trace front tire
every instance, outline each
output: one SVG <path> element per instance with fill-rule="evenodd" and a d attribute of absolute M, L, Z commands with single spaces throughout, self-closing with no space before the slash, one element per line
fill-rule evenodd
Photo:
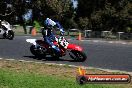
<path fill-rule="evenodd" d="M 11 29 L 8 33 L 8 38 L 9 40 L 13 40 L 14 36 L 14 33 Z"/>
<path fill-rule="evenodd" d="M 14 36 L 14 32 L 11 30 L 9 30 L 7 35 L 6 31 L 3 35 L 4 38 L 11 40 L 13 40 Z"/>
<path fill-rule="evenodd" d="M 84 52 L 72 50 L 70 56 L 73 60 L 74 58 L 74 61 L 83 62 L 87 59 L 87 57 L 85 53 Z"/>

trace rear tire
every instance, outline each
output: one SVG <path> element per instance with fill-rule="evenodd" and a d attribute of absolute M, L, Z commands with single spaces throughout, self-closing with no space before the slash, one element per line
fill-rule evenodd
<path fill-rule="evenodd" d="M 72 56 L 70 53 L 70 57 L 73 59 L 75 60 L 73 61 L 84 62 L 87 58 L 87 57 L 85 53 L 84 52 L 72 50 L 72 52 L 71 50 Z"/>
<path fill-rule="evenodd" d="M 46 56 L 43 52 L 43 54 L 39 52 L 42 52 L 38 50 L 35 48 L 35 45 L 31 45 L 30 49 L 31 53 L 37 57 L 39 58 L 37 59 L 41 59 L 45 57 Z M 36 50 L 35 51 L 35 49 L 36 49 Z"/>
<path fill-rule="evenodd" d="M 3 34 L 3 39 L 6 39 L 6 33 Z"/>

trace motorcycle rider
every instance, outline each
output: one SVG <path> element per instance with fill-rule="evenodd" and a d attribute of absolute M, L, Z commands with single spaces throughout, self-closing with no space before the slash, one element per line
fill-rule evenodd
<path fill-rule="evenodd" d="M 42 31 L 42 34 L 45 42 L 49 44 L 55 51 L 54 53 L 58 55 L 60 55 L 60 49 L 55 45 L 54 45 L 53 41 L 57 39 L 54 38 L 56 38 L 52 31 L 56 26 L 58 30 L 59 29 L 62 36 L 64 33 L 63 27 L 59 24 L 61 23 L 57 22 L 56 22 L 50 19 L 51 18 L 46 18 L 46 20 L 44 22 L 45 27 L 44 25 L 45 30 Z"/>

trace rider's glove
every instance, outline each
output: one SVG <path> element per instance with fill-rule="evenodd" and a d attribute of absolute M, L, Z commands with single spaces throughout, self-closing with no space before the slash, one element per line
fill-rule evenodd
<path fill-rule="evenodd" d="M 52 44 L 52 48 L 55 48 L 57 46 L 53 45 Z"/>
<path fill-rule="evenodd" d="M 60 29 L 61 35 L 64 35 L 65 31 L 62 29 Z"/>

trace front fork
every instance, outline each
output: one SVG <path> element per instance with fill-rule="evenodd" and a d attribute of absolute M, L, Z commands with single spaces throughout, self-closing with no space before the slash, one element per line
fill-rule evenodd
<path fill-rule="evenodd" d="M 8 36 L 8 32 L 12 30 L 9 28 L 7 28 L 6 33 Z"/>
<path fill-rule="evenodd" d="M 8 29 L 6 32 L 7 36 L 8 34 Z"/>
<path fill-rule="evenodd" d="M 74 55 L 72 50 L 67 50 L 69 54 L 69 55 L 71 58 L 75 58 L 77 56 Z"/>

